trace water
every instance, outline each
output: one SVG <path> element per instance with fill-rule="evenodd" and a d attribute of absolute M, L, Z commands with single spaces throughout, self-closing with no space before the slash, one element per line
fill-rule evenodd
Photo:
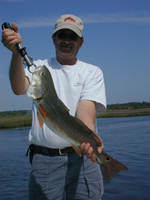
<path fill-rule="evenodd" d="M 30 165 L 28 161 L 28 157 L 25 157 L 25 154 L 28 147 L 28 136 L 29 128 L 27 129 L 17 129 L 0 131 L 0 200 L 27 200 L 28 198 L 28 179 L 30 171 Z"/>
<path fill-rule="evenodd" d="M 150 143 L 149 145 L 150 139 L 150 116 L 145 117 L 139 117 L 121 118 L 99 119 L 98 124 L 99 134 L 103 139 L 105 146 L 105 151 L 124 164 L 129 168 L 129 172 L 124 172 L 119 174 L 114 178 L 107 184 L 105 184 L 105 192 L 103 200 L 150 200 Z"/>
<path fill-rule="evenodd" d="M 105 145 L 105 151 L 112 156 L 124 164 L 129 168 L 130 172 L 124 172 L 119 174 L 114 178 L 108 184 L 104 183 L 105 188 L 105 192 L 102 200 L 150 200 L 150 147 L 149 143 L 150 139 L 150 116 L 143 117 L 115 118 L 102 119 L 98 119 L 98 126 L 99 134 L 103 140 Z M 28 159 L 25 155 L 28 145 L 28 135 L 29 129 L 28 128 L 24 129 L 2 130 L 0 132 L 0 200 L 28 200 L 28 179 L 30 171 L 30 165 Z"/>

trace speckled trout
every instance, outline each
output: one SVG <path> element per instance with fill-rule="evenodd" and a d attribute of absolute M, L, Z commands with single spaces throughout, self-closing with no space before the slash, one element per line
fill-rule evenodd
<path fill-rule="evenodd" d="M 100 154 L 98 153 L 97 148 L 101 142 L 101 139 L 92 131 L 79 119 L 69 114 L 69 110 L 64 104 L 58 97 L 55 89 L 51 74 L 48 69 L 44 66 L 40 66 L 35 68 L 32 74 L 32 81 L 27 92 L 27 95 L 32 98 L 37 109 L 37 116 L 40 128 L 42 128 L 44 122 L 48 127 L 49 129 L 59 136 L 68 141 L 69 141 L 72 146 L 79 156 L 83 156 L 80 149 L 80 145 L 83 143 L 89 143 L 93 148 L 95 155 L 96 153 L 97 162 L 100 164 L 103 176 L 106 182 L 108 182 L 118 173 L 122 171 L 128 171 L 127 167 L 115 159 L 104 152 Z"/>

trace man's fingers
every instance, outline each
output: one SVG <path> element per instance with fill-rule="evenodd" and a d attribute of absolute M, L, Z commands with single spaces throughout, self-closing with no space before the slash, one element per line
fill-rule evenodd
<path fill-rule="evenodd" d="M 13 22 L 12 24 L 12 28 L 17 34 L 18 32 L 18 28 L 17 24 Z"/>
<path fill-rule="evenodd" d="M 15 53 L 17 53 L 17 49 L 16 44 L 20 42 L 21 40 L 18 34 L 18 32 L 17 34 L 14 30 L 8 29 L 4 29 L 3 32 L 1 41 L 5 47 L 6 47 L 10 50 Z"/>
<path fill-rule="evenodd" d="M 86 158 L 90 158 L 91 159 L 93 155 L 93 149 L 88 142 L 86 145 L 84 142 L 83 145 L 82 143 L 80 147 L 81 149 L 83 154 L 84 154 L 88 157 Z M 93 159 L 95 162 L 95 157 L 97 156 L 94 156 Z"/>
<path fill-rule="evenodd" d="M 102 142 L 102 145 L 97 147 L 97 150 L 100 155 L 104 149 L 104 144 Z"/>
<path fill-rule="evenodd" d="M 90 147 L 90 144 L 88 143 L 86 144 L 84 143 L 80 146 L 83 154 L 87 155 L 87 153 Z"/>
<path fill-rule="evenodd" d="M 85 145 L 85 143 L 83 143 L 80 145 L 81 151 L 84 149 Z"/>
<path fill-rule="evenodd" d="M 86 155 L 88 159 L 89 158 L 90 158 L 92 162 L 97 162 L 96 156 L 94 152 L 93 154 L 93 147 L 91 147 L 89 143 L 85 144 L 84 142 L 83 145 L 82 143 L 80 147 L 82 152 L 82 153 Z M 97 150 L 99 154 L 101 154 L 104 148 L 104 146 L 103 141 L 101 145 L 100 143 L 100 146 L 97 147 Z"/>
<path fill-rule="evenodd" d="M 96 155 L 94 153 L 91 157 L 91 161 L 95 163 L 97 162 Z"/>
<path fill-rule="evenodd" d="M 86 154 L 87 158 L 91 158 L 93 154 L 93 149 L 94 148 L 90 147 L 87 152 Z"/>

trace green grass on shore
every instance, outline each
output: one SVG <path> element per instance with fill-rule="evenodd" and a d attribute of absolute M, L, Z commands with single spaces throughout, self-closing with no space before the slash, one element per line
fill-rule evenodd
<path fill-rule="evenodd" d="M 121 117 L 126 117 L 141 116 L 145 116 L 150 115 L 150 108 L 146 108 L 142 109 L 130 109 L 114 110 L 108 110 L 101 114 L 97 115 L 98 118 L 106 118 Z"/>
<path fill-rule="evenodd" d="M 8 116 L 1 118 L 0 119 L 0 129 L 6 129 L 17 128 L 31 126 L 32 118 L 32 116 L 30 115 L 24 115 L 22 116 Z"/>
<path fill-rule="evenodd" d="M 0 129 L 8 129 L 15 128 L 26 127 L 31 126 L 32 121 L 32 117 L 33 116 L 24 114 L 25 115 L 14 115 L 16 116 L 11 115 L 0 117 Z M 144 109 L 131 109 L 113 110 L 108 110 L 103 113 L 99 115 L 96 116 L 99 118 L 104 118 L 121 117 L 126 117 L 139 116 L 143 116 L 150 115 L 150 108 L 146 108 Z"/>

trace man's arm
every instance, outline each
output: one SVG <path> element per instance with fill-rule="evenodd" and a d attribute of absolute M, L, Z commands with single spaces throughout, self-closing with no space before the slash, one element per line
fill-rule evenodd
<path fill-rule="evenodd" d="M 16 45 L 17 43 L 21 43 L 22 45 L 22 40 L 21 36 L 18 32 L 18 28 L 16 24 L 12 22 L 12 26 L 13 30 L 11 29 L 4 29 L 2 34 L 2 38 L 1 40 L 4 46 L 14 53 L 12 55 L 12 59 L 11 61 L 9 74 L 11 85 L 13 92 L 17 95 L 24 94 L 26 93 L 29 86 L 29 81 L 27 77 L 25 77 L 25 73 L 23 65 L 22 58 L 17 52 L 17 48 Z"/>
<path fill-rule="evenodd" d="M 81 100 L 78 105 L 77 110 L 77 118 L 78 118 L 86 124 L 90 129 L 95 131 L 96 130 L 95 126 L 96 110 L 96 103 L 92 101 L 88 100 Z M 83 143 L 80 147 L 83 153 L 94 162 L 96 162 L 96 156 L 93 152 L 93 148 L 88 144 Z M 97 150 L 98 150 L 99 154 L 100 153 L 103 151 L 104 147 L 103 141 L 101 139 L 101 143 Z"/>
<path fill-rule="evenodd" d="M 15 94 L 18 95 L 25 94 L 27 92 L 29 85 L 29 81 L 27 77 L 26 78 L 24 68 L 23 66 L 22 57 L 17 53 L 18 54 L 13 53 L 11 63 L 9 72 L 9 76 L 11 84 L 12 89 Z"/>

